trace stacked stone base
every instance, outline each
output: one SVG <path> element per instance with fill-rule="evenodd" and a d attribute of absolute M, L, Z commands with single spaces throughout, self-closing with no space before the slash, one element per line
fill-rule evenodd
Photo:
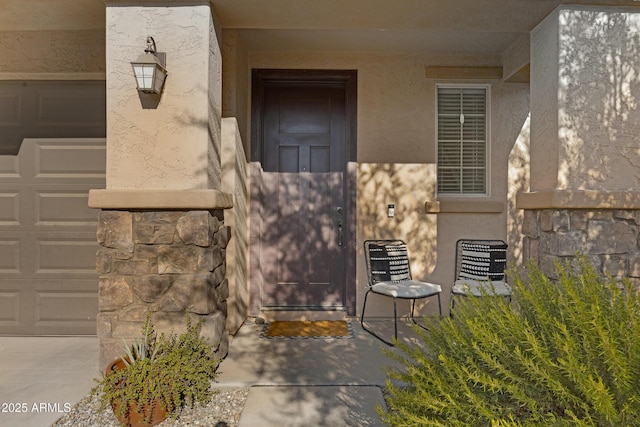
<path fill-rule="evenodd" d="M 100 366 L 105 367 L 111 360 L 122 355 L 123 341 L 140 336 L 146 315 L 150 311 L 158 333 L 179 333 L 184 330 L 187 315 L 194 321 L 202 320 L 202 335 L 214 345 L 216 358 L 226 356 L 228 349 L 228 335 L 225 329 L 227 313 L 228 284 L 226 279 L 225 250 L 231 235 L 229 227 L 224 225 L 222 211 L 139 211 L 103 210 L 100 214 L 97 236 L 101 247 L 97 255 L 97 269 L 99 273 L 99 308 L 97 334 L 100 340 Z"/>
<path fill-rule="evenodd" d="M 600 273 L 618 278 L 627 277 L 635 284 L 636 288 L 640 285 L 640 249 L 638 241 L 640 234 L 640 210 L 620 210 L 608 209 L 598 210 L 576 209 L 543 209 L 539 210 L 526 210 L 523 225 L 524 251 L 523 260 L 534 260 L 548 278 L 556 278 L 555 261 L 575 263 L 576 254 L 579 253 L 587 257 Z"/>

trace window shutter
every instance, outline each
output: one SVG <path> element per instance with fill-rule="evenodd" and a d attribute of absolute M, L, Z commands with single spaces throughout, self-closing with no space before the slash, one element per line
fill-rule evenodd
<path fill-rule="evenodd" d="M 487 147 L 486 102 L 486 88 L 449 88 L 440 87 L 438 91 L 437 107 L 438 145 L 438 193 L 455 194 L 486 194 Z"/>

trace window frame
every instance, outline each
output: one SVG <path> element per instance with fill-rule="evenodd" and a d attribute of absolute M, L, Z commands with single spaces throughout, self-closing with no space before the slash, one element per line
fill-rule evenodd
<path fill-rule="evenodd" d="M 453 83 L 438 83 L 435 86 L 435 147 L 436 173 L 436 193 L 437 197 L 450 197 L 454 198 L 471 197 L 491 197 L 491 104 L 491 85 L 478 83 L 459 84 Z M 485 189 L 484 193 L 447 192 L 442 192 L 438 190 L 439 186 L 439 148 L 440 144 L 439 135 L 439 111 L 438 102 L 440 89 L 483 89 L 485 92 L 485 138 L 486 142 L 485 151 Z"/>

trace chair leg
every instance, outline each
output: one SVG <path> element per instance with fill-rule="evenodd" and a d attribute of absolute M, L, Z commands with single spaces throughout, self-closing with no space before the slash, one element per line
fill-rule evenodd
<path fill-rule="evenodd" d="M 397 341 L 398 335 L 397 316 L 396 299 L 397 298 L 393 297 L 394 317 L 394 336 L 396 341 Z"/>
<path fill-rule="evenodd" d="M 412 322 L 416 325 L 425 330 L 429 330 L 426 327 L 418 323 L 415 319 L 414 313 L 415 309 L 415 304 L 416 300 L 414 298 L 412 301 L 412 304 L 410 316 Z"/>
<path fill-rule="evenodd" d="M 369 289 L 365 294 L 362 312 L 361 317 L 361 326 L 364 330 L 372 335 L 381 341 L 390 346 L 394 346 L 393 342 L 391 342 L 383 338 L 372 330 L 366 327 L 364 322 L 365 312 L 366 305 L 368 296 L 371 291 Z M 396 300 L 394 297 L 394 317 L 395 337 L 397 341 L 397 327 L 396 304 Z"/>
<path fill-rule="evenodd" d="M 365 311 L 368 295 L 369 295 L 370 291 L 367 291 L 365 294 L 364 300 L 361 317 L 361 325 L 364 330 L 367 330 L 364 325 L 364 321 Z"/>
<path fill-rule="evenodd" d="M 416 300 L 414 299 L 413 298 L 412 303 L 411 314 L 410 314 L 412 322 L 418 326 L 425 330 L 429 330 L 426 327 L 416 322 L 414 314 Z M 442 317 L 442 312 L 441 299 L 440 294 L 437 294 L 439 311 L 439 316 Z"/>
<path fill-rule="evenodd" d="M 416 300 L 414 298 L 412 301 L 410 316 L 412 322 L 416 325 L 426 330 L 426 327 L 423 326 L 416 322 L 414 315 L 415 308 L 415 304 Z"/>
<path fill-rule="evenodd" d="M 455 296 L 452 291 L 450 295 L 450 312 L 449 314 L 451 318 L 453 317 L 453 313 L 455 304 Z"/>

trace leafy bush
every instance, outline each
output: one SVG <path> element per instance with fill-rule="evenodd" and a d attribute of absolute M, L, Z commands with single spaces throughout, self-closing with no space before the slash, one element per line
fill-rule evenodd
<path fill-rule="evenodd" d="M 127 414 L 133 404 L 143 416 L 143 422 L 149 422 L 155 403 L 159 405 L 175 418 L 178 414 L 176 410 L 185 405 L 192 406 L 196 403 L 207 403 L 212 396 L 211 382 L 217 375 L 218 360 L 213 357 L 213 347 L 200 334 L 201 322 L 193 324 L 187 315 L 186 331 L 179 335 L 173 334 L 168 337 L 163 336 L 157 337 L 151 318 L 147 316 L 141 339 L 134 340 L 131 346 L 125 345 L 125 355 L 121 369 L 114 369 L 106 374 L 92 391 L 100 395 L 102 411 L 111 405 L 117 417 L 121 418 Z"/>
<path fill-rule="evenodd" d="M 419 345 L 399 344 L 396 352 L 389 350 L 388 355 L 402 363 L 400 369 L 389 369 L 387 382 L 389 412 L 377 408 L 381 418 L 389 425 L 412 426 L 640 426 L 640 300 L 628 279 L 620 283 L 611 278 L 602 278 L 584 257 L 579 257 L 577 270 L 557 264 L 559 280 L 552 283 L 536 266 L 528 265 L 526 279 L 511 271 L 511 282 L 514 291 L 513 302 L 491 297 L 467 298 L 455 306 L 454 317 L 431 320 L 430 331 L 416 330 L 422 341 Z"/>

